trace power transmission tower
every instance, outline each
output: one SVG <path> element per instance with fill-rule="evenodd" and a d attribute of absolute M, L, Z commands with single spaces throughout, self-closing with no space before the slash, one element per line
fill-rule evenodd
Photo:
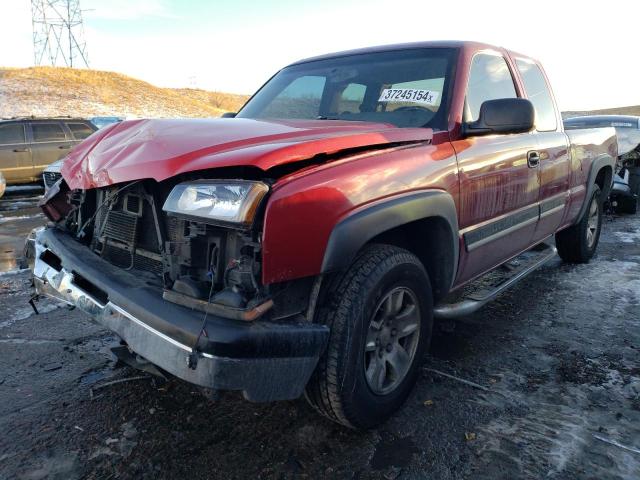
<path fill-rule="evenodd" d="M 35 66 L 45 65 L 74 67 L 81 66 L 89 67 L 83 23 L 79 0 L 31 0 L 34 53 Z"/>

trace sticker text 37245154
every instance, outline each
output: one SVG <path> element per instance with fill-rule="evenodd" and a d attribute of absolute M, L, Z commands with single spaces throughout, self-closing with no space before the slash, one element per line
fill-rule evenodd
<path fill-rule="evenodd" d="M 429 105 L 436 105 L 440 93 L 429 90 L 419 89 L 398 89 L 390 88 L 382 90 L 378 102 L 400 102 L 419 103 Z"/>

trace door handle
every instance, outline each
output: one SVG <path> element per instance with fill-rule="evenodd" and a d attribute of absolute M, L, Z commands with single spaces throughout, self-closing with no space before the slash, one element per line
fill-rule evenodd
<path fill-rule="evenodd" d="M 540 162 L 540 156 L 539 152 L 535 151 L 529 151 L 527 154 L 527 163 L 530 168 L 534 168 L 538 166 Z"/>
<path fill-rule="evenodd" d="M 29 149 L 27 148 L 16 148 L 12 150 L 14 151 L 12 152 L 17 153 L 24 153 L 29 151 Z"/>
<path fill-rule="evenodd" d="M 62 145 L 57 148 L 59 149 L 70 149 L 71 147 L 67 145 Z"/>

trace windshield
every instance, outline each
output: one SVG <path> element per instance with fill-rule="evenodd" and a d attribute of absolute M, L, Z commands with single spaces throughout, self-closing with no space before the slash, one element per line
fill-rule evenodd
<path fill-rule="evenodd" d="M 446 129 L 449 85 L 456 50 L 447 48 L 430 48 L 426 49 L 412 49 L 346 56 L 308 62 L 287 67 L 274 76 L 243 108 L 236 116 L 240 118 L 265 119 L 325 119 L 389 123 L 401 127 L 430 127 L 441 130 Z"/>

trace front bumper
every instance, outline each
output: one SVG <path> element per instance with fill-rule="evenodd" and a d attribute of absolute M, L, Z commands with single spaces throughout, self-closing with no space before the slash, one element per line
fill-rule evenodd
<path fill-rule="evenodd" d="M 249 401 L 267 401 L 293 399 L 300 396 L 326 345 L 329 332 L 327 326 L 305 323 L 301 317 L 282 324 L 261 319 L 253 322 L 231 320 L 208 314 L 206 329 L 207 335 L 200 338 L 196 365 L 189 365 L 189 358 L 203 319 L 203 314 L 163 300 L 161 291 L 130 272 L 116 267 L 97 256 L 71 236 L 56 228 L 49 228 L 37 233 L 34 242 L 34 280 L 37 293 L 50 296 L 77 307 L 90 315 L 99 323 L 119 335 L 132 350 L 166 371 L 186 381 L 203 387 L 224 390 L 240 390 Z"/>

